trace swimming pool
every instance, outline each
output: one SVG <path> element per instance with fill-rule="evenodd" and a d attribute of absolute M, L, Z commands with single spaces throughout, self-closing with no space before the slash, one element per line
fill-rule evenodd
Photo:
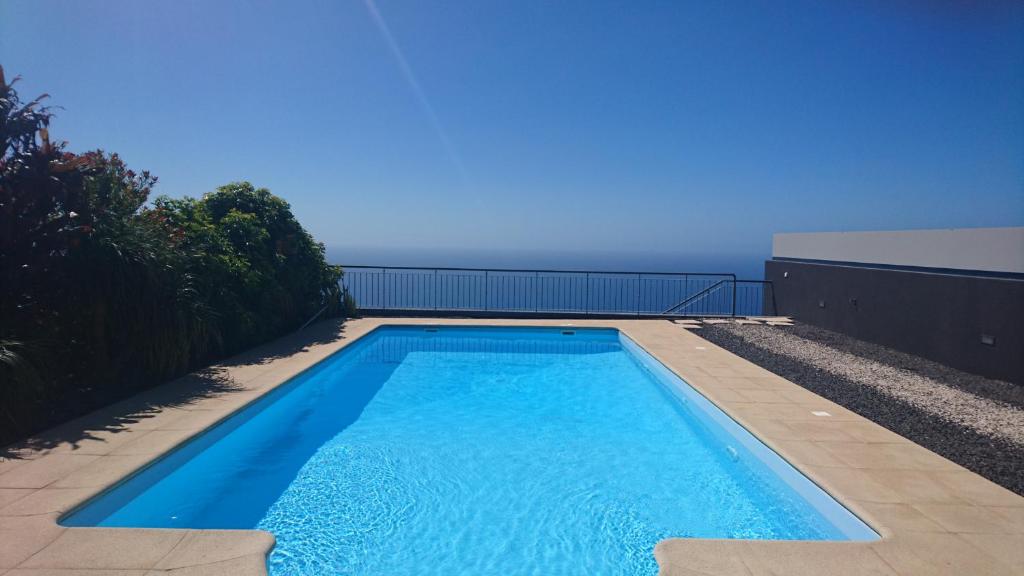
<path fill-rule="evenodd" d="M 380 327 L 61 520 L 67 526 L 265 529 L 278 538 L 268 564 L 273 575 L 421 573 L 425 566 L 437 573 L 656 574 L 653 545 L 668 537 L 828 540 L 876 540 L 874 532 L 618 330 L 404 326 Z"/>

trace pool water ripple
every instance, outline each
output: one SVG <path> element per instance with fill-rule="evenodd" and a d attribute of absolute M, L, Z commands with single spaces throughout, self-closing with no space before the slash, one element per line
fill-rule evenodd
<path fill-rule="evenodd" d="M 129 483 L 64 522 L 72 525 L 255 528 L 271 531 L 278 540 L 268 562 L 273 576 L 337 574 L 656 574 L 653 545 L 667 537 L 837 540 L 852 537 L 805 497 L 717 427 L 691 402 L 685 402 L 622 342 L 616 330 L 579 330 L 571 337 L 552 330 L 444 329 L 429 333 L 409 327 L 379 330 L 236 417 L 236 427 L 199 443 Z"/>

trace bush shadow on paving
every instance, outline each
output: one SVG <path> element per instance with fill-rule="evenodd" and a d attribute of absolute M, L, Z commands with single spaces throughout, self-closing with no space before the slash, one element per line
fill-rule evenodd
<path fill-rule="evenodd" d="M 328 344 L 344 338 L 345 327 L 343 318 L 325 320 L 293 333 L 177 379 L 161 384 L 128 398 L 67 422 L 45 432 L 0 448 L 0 461 L 36 458 L 58 448 L 72 453 L 85 443 L 109 442 L 112 434 L 125 432 L 171 409 L 187 409 L 201 401 L 243 390 L 244 386 L 232 377 L 232 373 L 252 366 L 266 366 L 273 362 L 308 350 L 314 346 Z"/>

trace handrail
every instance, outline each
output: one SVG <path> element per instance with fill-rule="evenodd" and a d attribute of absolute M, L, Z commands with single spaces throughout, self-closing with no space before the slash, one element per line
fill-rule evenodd
<path fill-rule="evenodd" d="M 454 267 L 408 266 L 381 266 L 359 265 L 340 265 L 344 269 L 377 269 L 400 270 L 418 270 L 494 272 L 533 273 L 574 274 L 642 275 L 681 276 L 685 275 L 700 276 L 728 276 L 735 280 L 735 274 L 723 272 L 718 273 L 702 272 L 656 272 L 634 271 L 611 271 L 577 270 L 529 269 L 476 268 Z"/>
<path fill-rule="evenodd" d="M 676 304 L 663 311 L 662 314 L 669 314 L 678 309 L 696 300 L 705 296 L 722 284 L 729 282 L 729 280 L 721 280 Z M 732 281 L 735 286 L 735 280 Z"/>
<path fill-rule="evenodd" d="M 406 266 L 342 265 L 346 272 L 340 282 L 354 297 L 360 310 L 370 314 L 396 315 L 451 314 L 490 317 L 522 316 L 533 317 L 624 317 L 649 318 L 683 316 L 715 316 L 762 315 L 774 297 L 768 292 L 770 285 L 756 280 L 747 285 L 732 273 L 659 272 L 629 271 Z M 660 312 L 673 301 L 677 303 Z"/>

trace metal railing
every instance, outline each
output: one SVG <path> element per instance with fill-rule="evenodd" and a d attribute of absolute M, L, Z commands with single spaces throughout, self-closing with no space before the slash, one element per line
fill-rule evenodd
<path fill-rule="evenodd" d="M 774 315 L 774 295 L 769 282 L 738 279 L 731 273 L 687 273 L 631 272 L 361 266 L 343 266 L 342 288 L 354 297 L 360 312 L 371 315 L 400 314 L 432 315 L 513 316 L 653 317 L 740 316 Z"/>
<path fill-rule="evenodd" d="M 778 313 L 775 300 L 773 285 L 770 281 L 758 280 L 737 280 L 733 287 L 734 304 L 732 316 L 776 316 Z"/>

